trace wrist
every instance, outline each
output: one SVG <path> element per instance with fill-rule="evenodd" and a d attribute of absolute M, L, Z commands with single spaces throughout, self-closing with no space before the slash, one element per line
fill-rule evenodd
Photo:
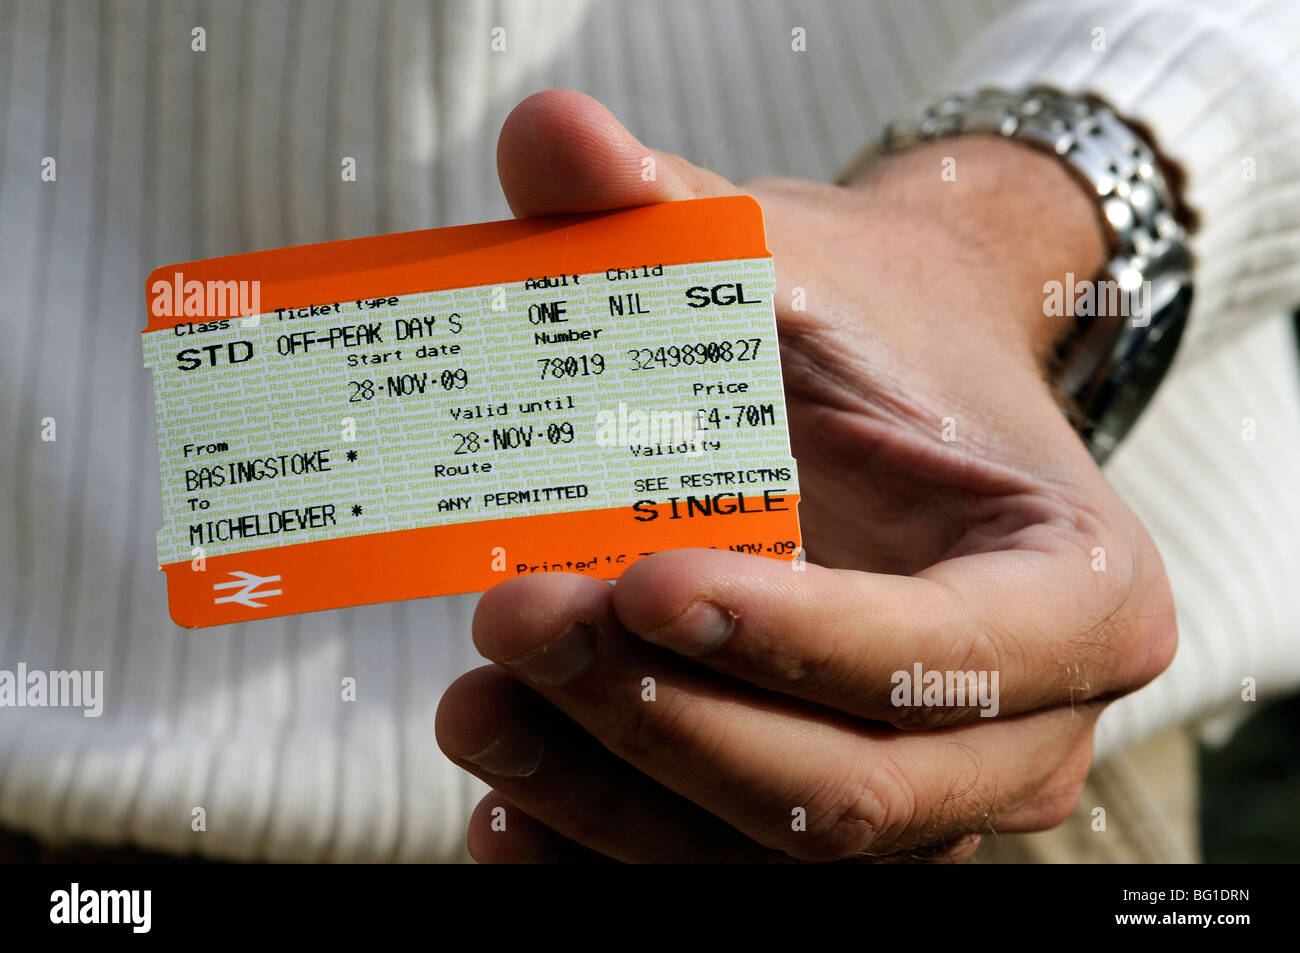
<path fill-rule="evenodd" d="M 1042 372 L 1051 360 L 1054 346 L 1072 330 L 1072 319 L 1046 307 L 1045 284 L 1059 281 L 1065 287 L 1094 278 L 1106 264 L 1109 242 L 1095 199 L 1060 159 L 1027 145 L 994 136 L 970 134 L 919 145 L 905 151 L 885 156 L 849 185 L 899 209 L 910 210 L 940 224 L 973 254 L 983 257 L 998 272 L 992 277 L 1006 301 L 994 310 L 999 319 L 1014 322 L 1016 332 Z"/>

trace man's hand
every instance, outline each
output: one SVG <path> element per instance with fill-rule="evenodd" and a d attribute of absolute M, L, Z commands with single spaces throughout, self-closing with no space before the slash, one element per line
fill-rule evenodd
<path fill-rule="evenodd" d="M 629 567 L 615 585 L 571 573 L 510 579 L 483 595 L 474 619 L 475 646 L 495 664 L 466 674 L 448 689 L 438 712 L 437 737 L 448 756 L 495 788 L 470 821 L 469 850 L 481 861 L 608 857 L 632 861 L 838 860 L 859 857 L 965 858 L 983 832 L 1036 830 L 1057 825 L 1074 809 L 1090 764 L 1094 723 L 1104 704 L 1147 683 L 1170 663 L 1177 642 L 1172 599 L 1158 553 L 1146 531 L 1113 492 L 1060 411 L 1042 370 L 1064 319 L 1045 316 L 1043 282 L 1094 276 L 1105 250 L 1089 199 L 1054 160 L 1013 143 L 971 136 L 891 157 L 850 188 L 775 178 L 743 184 L 762 204 L 778 282 L 777 311 L 792 447 L 799 464 L 806 571 L 773 559 L 712 550 L 678 550 L 649 556 Z M 640 145 L 600 104 L 576 93 L 550 92 L 525 99 L 502 130 L 498 160 L 506 196 L 519 216 L 582 211 L 742 191 L 709 171 Z M 894 705 L 895 673 L 919 665 L 925 671 L 998 673 L 997 717 L 980 717 L 980 708 Z M 658 158 L 657 181 L 641 181 L 646 155 Z M 506 831 L 493 830 L 493 808 L 506 805 Z M 955 182 L 940 177 L 943 158 L 955 158 Z M 806 311 L 789 308 L 794 288 L 804 288 Z M 655 679 L 654 701 L 642 700 L 645 678 Z"/>

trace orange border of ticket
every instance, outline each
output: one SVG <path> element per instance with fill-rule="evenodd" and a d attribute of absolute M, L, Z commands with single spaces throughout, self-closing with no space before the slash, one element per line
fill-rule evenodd
<path fill-rule="evenodd" d="M 160 566 L 167 576 L 170 613 L 179 626 L 196 627 L 392 600 L 481 591 L 517 573 L 516 566 L 555 563 L 554 542 L 563 539 L 565 549 L 603 558 L 612 547 L 628 551 L 626 563 L 599 563 L 586 572 L 599 578 L 614 579 L 643 552 L 674 548 L 715 546 L 721 536 L 800 542 L 796 494 L 786 494 L 780 510 L 761 510 L 761 498 L 746 497 L 746 512 L 704 519 L 668 519 L 668 505 L 660 506 L 661 518 L 644 523 L 631 518 L 628 508 L 580 511 L 443 525 L 294 544 L 207 558 L 203 572 L 194 570 L 189 560 Z M 375 298 L 620 268 L 768 257 L 760 205 L 748 195 L 662 204 L 615 211 L 488 223 L 377 236 L 249 253 L 160 267 L 147 278 L 146 302 L 155 283 L 182 272 L 185 281 L 258 280 L 261 313 L 344 300 Z M 260 607 L 214 603 L 213 585 L 236 571 L 279 580 L 254 588 L 251 602 L 259 591 L 281 590 Z M 145 333 L 162 331 L 205 316 L 157 316 L 150 314 Z M 505 572 L 493 569 L 499 546 L 504 552 Z M 793 554 L 772 553 L 773 558 L 791 559 Z"/>
<path fill-rule="evenodd" d="M 157 280 L 169 280 L 182 268 L 187 281 L 259 280 L 261 311 L 388 296 L 521 281 L 534 277 L 602 271 L 609 267 L 633 268 L 644 264 L 678 264 L 735 259 L 771 257 L 764 240 L 761 206 L 752 197 L 744 195 L 660 204 L 616 211 L 495 222 L 408 232 L 255 252 L 160 267 L 148 275 L 146 295 Z M 150 316 L 144 333 L 169 329 L 196 317 Z"/>
<path fill-rule="evenodd" d="M 611 580 L 644 553 L 665 549 L 715 546 L 724 532 L 756 540 L 789 540 L 798 547 L 797 493 L 781 498 L 782 510 L 762 510 L 762 497 L 745 497 L 747 513 L 703 519 L 669 518 L 669 505 L 659 505 L 660 518 L 644 523 L 629 517 L 629 508 L 578 511 L 444 525 L 339 538 L 207 558 L 205 571 L 195 571 L 188 562 L 166 565 L 172 619 L 182 626 L 193 627 L 392 600 L 481 591 L 521 573 L 517 566 L 552 567 L 558 539 L 566 552 L 582 551 L 581 562 L 593 557 L 596 564 L 585 569 L 565 569 Z M 258 591 L 282 590 L 261 608 L 213 603 L 213 583 L 230 580 L 232 571 L 248 572 L 262 579 L 279 578 L 258 585 Z M 606 561 L 607 549 L 624 549 L 622 562 Z M 794 552 L 763 554 L 791 560 Z"/>

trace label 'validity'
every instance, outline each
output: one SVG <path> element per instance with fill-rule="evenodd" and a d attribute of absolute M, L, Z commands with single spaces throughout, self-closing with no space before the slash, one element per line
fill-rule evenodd
<path fill-rule="evenodd" d="M 149 275 L 145 365 L 153 371 L 164 525 L 158 536 L 158 561 L 167 578 L 171 616 L 181 626 L 194 627 L 391 600 L 480 591 L 515 575 L 566 570 L 611 580 L 640 557 L 672 547 L 714 547 L 787 560 L 799 558 L 798 480 L 790 449 L 774 312 L 774 273 L 757 202 L 744 196 L 669 203 L 614 212 L 471 225 L 280 249 L 162 267 Z"/>

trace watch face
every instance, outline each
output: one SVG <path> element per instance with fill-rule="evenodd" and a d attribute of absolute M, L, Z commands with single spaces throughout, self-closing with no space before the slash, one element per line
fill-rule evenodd
<path fill-rule="evenodd" d="M 1184 285 L 1156 314 L 1140 338 L 1133 336 L 1120 347 L 1128 353 L 1119 357 L 1108 381 L 1099 389 L 1088 416 L 1095 422 L 1089 437 L 1094 457 L 1100 464 L 1133 426 L 1150 401 L 1170 366 L 1184 330 L 1192 293 L 1191 285 Z"/>

